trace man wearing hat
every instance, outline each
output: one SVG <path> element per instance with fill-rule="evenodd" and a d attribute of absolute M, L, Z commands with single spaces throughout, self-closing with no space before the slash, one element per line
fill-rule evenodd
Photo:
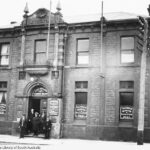
<path fill-rule="evenodd" d="M 24 138 L 24 136 L 26 132 L 27 122 L 25 114 L 24 113 L 20 119 L 19 125 L 20 131 L 20 138 Z"/>
<path fill-rule="evenodd" d="M 44 124 L 44 127 L 45 139 L 49 139 L 50 137 L 50 133 L 52 125 L 51 120 L 48 118 L 47 118 Z"/>

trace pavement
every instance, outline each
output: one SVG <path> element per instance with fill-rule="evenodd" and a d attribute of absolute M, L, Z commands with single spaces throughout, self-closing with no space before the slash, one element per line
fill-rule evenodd
<path fill-rule="evenodd" d="M 91 140 L 72 139 L 45 139 L 41 136 L 42 137 L 25 137 L 20 139 L 18 136 L 6 135 L 0 135 L 0 150 L 9 150 L 7 149 L 15 150 L 19 149 L 20 150 L 25 150 L 29 149 L 31 150 L 35 149 L 42 150 L 72 150 L 76 149 L 81 150 L 87 149 L 86 150 L 128 150 L 150 150 L 150 143 L 145 143 L 142 145 L 137 145 L 137 143 L 133 142 L 112 141 Z"/>

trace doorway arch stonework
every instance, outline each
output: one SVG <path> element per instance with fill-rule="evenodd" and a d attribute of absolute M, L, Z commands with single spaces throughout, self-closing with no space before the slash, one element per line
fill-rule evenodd
<path fill-rule="evenodd" d="M 51 87 L 44 82 L 45 81 L 39 80 L 37 81 L 29 82 L 24 89 L 23 94 L 23 95 L 29 97 L 27 96 L 31 96 L 32 92 L 32 89 L 36 87 L 36 86 L 40 86 L 46 89 L 47 91 L 47 97 L 51 97 L 52 95 L 52 91 Z"/>

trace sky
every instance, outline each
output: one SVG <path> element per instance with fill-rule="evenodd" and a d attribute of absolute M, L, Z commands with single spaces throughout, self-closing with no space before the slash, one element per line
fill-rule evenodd
<path fill-rule="evenodd" d="M 29 13 L 30 14 L 34 13 L 38 8 L 45 8 L 49 9 L 50 7 L 50 0 L 0 0 L 0 25 L 6 25 L 10 24 L 11 21 L 21 22 L 22 20 L 23 13 L 26 2 L 28 3 Z M 101 0 L 60 0 L 61 5 L 62 9 L 61 11 L 64 17 L 67 16 L 78 16 L 88 14 L 94 14 L 101 13 Z M 141 15 L 148 15 L 147 9 L 150 3 L 150 0 L 103 0 L 103 11 L 104 13 L 113 12 L 127 12 L 136 14 Z M 52 7 L 51 11 L 54 12 L 56 11 L 56 7 L 58 0 L 51 0 L 52 2 L 51 9 Z"/>

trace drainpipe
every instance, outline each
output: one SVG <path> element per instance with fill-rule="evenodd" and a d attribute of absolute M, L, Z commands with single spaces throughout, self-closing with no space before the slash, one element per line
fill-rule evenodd
<path fill-rule="evenodd" d="M 65 92 L 65 71 L 66 59 L 65 55 L 66 57 L 66 53 L 64 52 L 66 52 L 67 40 L 68 34 L 67 36 L 68 32 L 68 25 L 66 30 L 63 39 L 64 37 L 64 41 L 63 56 L 63 60 L 64 60 L 62 68 L 61 84 L 61 88 L 62 102 L 62 112 L 61 121 L 60 138 L 62 138 L 63 134 L 63 124 L 64 120 L 63 119 L 64 115 L 63 112 L 64 114 L 63 107 L 63 102 L 65 95 L 64 97 L 65 93 L 64 90 Z"/>

